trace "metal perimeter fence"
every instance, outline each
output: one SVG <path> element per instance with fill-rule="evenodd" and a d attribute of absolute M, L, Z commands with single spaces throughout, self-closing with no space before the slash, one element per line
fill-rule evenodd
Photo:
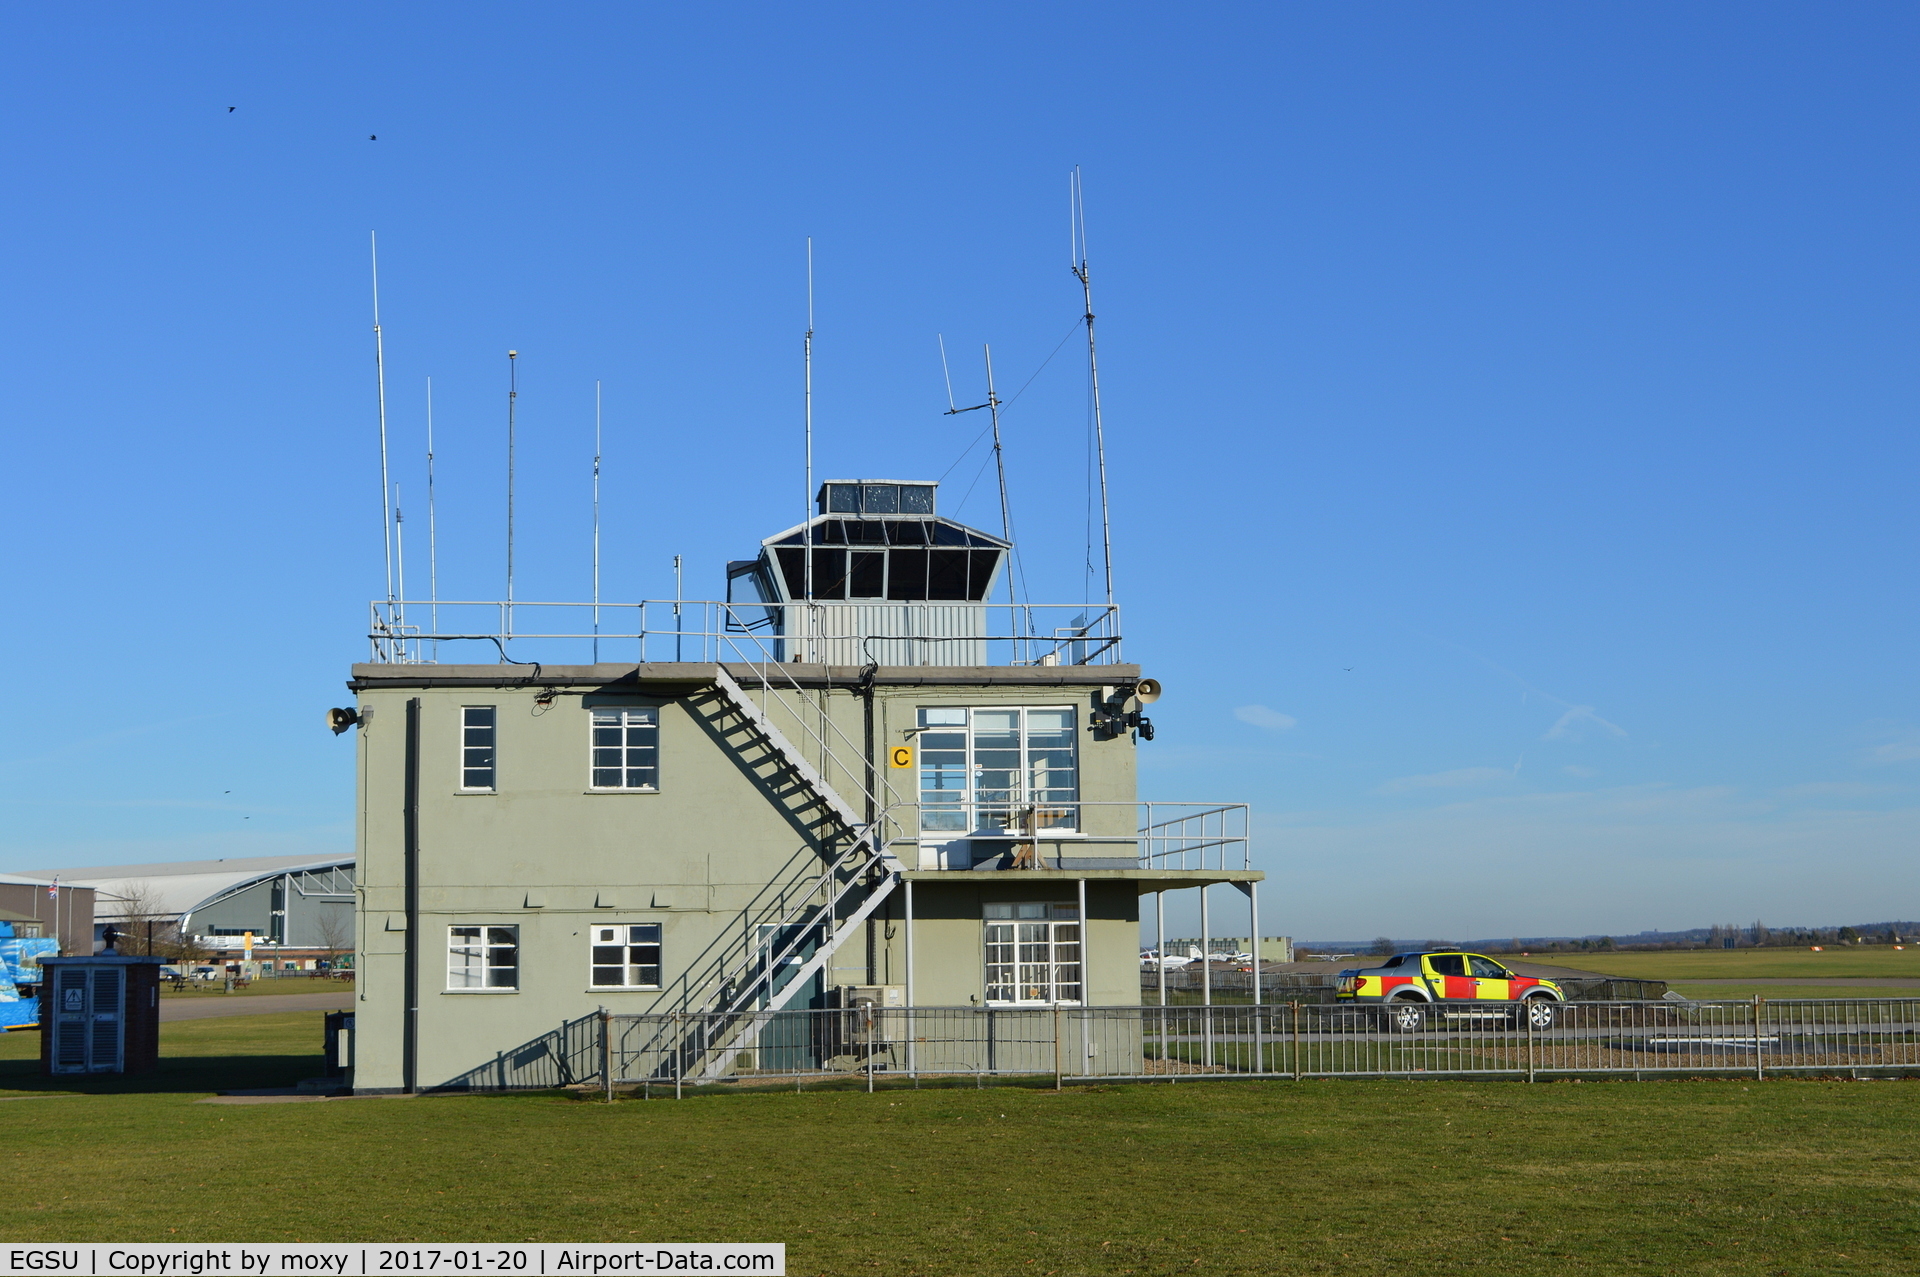
<path fill-rule="evenodd" d="M 1142 1002 L 1158 1004 L 1163 983 L 1170 1002 L 1176 996 L 1197 996 L 1209 990 L 1214 994 L 1253 1001 L 1255 974 L 1224 959 L 1209 965 L 1198 961 L 1164 972 L 1144 969 L 1141 973 Z M 1616 977 L 1556 977 L 1554 983 L 1573 1001 L 1640 1001 L 1661 999 L 1669 988 L 1665 981 L 1627 979 Z M 1335 1003 L 1338 981 L 1337 973 L 1319 974 L 1263 971 L 1259 976 L 1258 990 L 1264 1003 Z"/>
<path fill-rule="evenodd" d="M 1515 1003 L 1396 1005 L 1392 1020 L 1382 1006 L 1290 1002 L 1256 1006 L 851 1009 L 583 1017 L 432 1090 L 465 1091 L 595 1086 L 680 1095 L 694 1087 L 799 1087 L 826 1079 L 881 1084 L 1051 1079 L 1054 1084 L 1247 1077 L 1282 1078 L 1632 1076 L 1714 1073 L 1863 1075 L 1891 1070 L 1920 1071 L 1920 999 L 1756 1000 L 1733 1002 L 1581 1002 L 1550 1004 L 1551 1016 Z"/>

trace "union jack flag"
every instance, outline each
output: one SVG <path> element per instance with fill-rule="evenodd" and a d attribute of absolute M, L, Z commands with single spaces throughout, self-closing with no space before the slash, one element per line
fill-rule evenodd
<path fill-rule="evenodd" d="M 59 881 L 57 876 L 48 887 L 47 892 L 49 898 L 57 901 L 58 897 Z"/>

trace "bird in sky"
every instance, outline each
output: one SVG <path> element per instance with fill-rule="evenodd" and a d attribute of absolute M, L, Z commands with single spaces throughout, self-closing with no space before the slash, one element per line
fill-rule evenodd
<path fill-rule="evenodd" d="M 229 113 L 233 113 L 237 109 L 231 105 L 228 109 Z"/>
<path fill-rule="evenodd" d="M 377 140 L 377 135 L 369 135 L 369 140 Z"/>

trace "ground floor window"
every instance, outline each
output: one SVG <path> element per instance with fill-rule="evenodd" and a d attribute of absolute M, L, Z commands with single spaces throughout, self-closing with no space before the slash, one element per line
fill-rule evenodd
<path fill-rule="evenodd" d="M 451 926 L 448 930 L 448 990 L 518 989 L 518 926 Z"/>
<path fill-rule="evenodd" d="M 591 985 L 596 988 L 658 988 L 661 984 L 661 924 L 628 924 L 596 925 L 591 928 Z"/>
<path fill-rule="evenodd" d="M 1023 902 L 985 906 L 986 1002 L 1000 1005 L 1080 1003 L 1083 999 L 1081 920 L 1076 905 Z"/>

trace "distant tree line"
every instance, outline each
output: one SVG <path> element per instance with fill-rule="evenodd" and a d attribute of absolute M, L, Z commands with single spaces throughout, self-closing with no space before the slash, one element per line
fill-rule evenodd
<path fill-rule="evenodd" d="M 1796 947 L 1911 943 L 1920 932 L 1920 923 L 1896 922 L 1865 924 L 1860 926 L 1771 928 L 1758 919 L 1750 925 L 1726 924 L 1645 939 L 1608 937 L 1511 939 L 1504 941 L 1480 941 L 1467 944 L 1437 939 L 1414 941 L 1378 936 L 1365 949 L 1370 955 L 1385 957 L 1398 952 L 1422 949 L 1474 948 L 1491 953 L 1572 953 L 1774 947 Z"/>

